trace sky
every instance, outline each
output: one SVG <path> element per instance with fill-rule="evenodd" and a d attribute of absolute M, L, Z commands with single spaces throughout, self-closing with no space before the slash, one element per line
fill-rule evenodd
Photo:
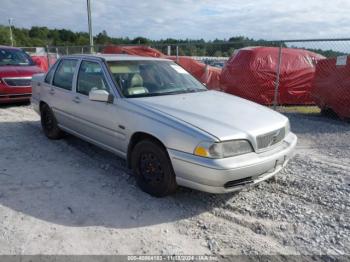
<path fill-rule="evenodd" d="M 194 0 L 92 0 L 92 17 L 94 35 L 106 29 L 108 35 L 116 37 L 132 37 L 143 36 L 151 39 L 182 38 L 213 40 L 217 38 L 224 39 L 241 35 L 256 39 L 264 39 L 268 40 L 289 39 L 333 38 L 350 36 L 350 0 L 344 0 Z M 0 24 L 8 24 L 8 18 L 13 18 L 13 24 L 17 27 L 46 26 L 50 28 L 64 28 L 76 31 L 87 31 L 86 0 L 1 0 L 0 7 Z"/>

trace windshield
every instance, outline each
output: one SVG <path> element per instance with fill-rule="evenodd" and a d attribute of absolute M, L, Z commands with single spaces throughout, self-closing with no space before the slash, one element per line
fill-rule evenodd
<path fill-rule="evenodd" d="M 185 93 L 207 91 L 206 87 L 203 85 L 181 67 L 173 62 L 169 61 L 109 61 L 108 64 L 110 70 L 116 82 L 121 89 L 122 92 L 125 97 L 141 97 L 152 96 L 167 95 Z"/>
<path fill-rule="evenodd" d="M 13 49 L 4 49 L 0 48 L 0 66 L 5 66 L 9 65 L 14 66 L 29 66 L 34 65 L 34 63 L 28 54 L 21 50 Z"/>

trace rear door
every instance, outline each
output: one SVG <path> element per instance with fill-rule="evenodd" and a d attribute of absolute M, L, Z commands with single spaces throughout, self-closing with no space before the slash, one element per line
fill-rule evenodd
<path fill-rule="evenodd" d="M 76 121 L 74 128 L 78 133 L 87 139 L 115 152 L 120 153 L 125 136 L 121 129 L 117 125 L 118 120 L 120 117 L 120 113 L 117 108 L 117 104 L 97 101 L 91 101 L 89 98 L 89 93 L 92 89 L 103 90 L 113 94 L 105 74 L 102 63 L 98 61 L 82 60 L 78 72 L 77 77 L 76 88 L 73 100 L 73 104 L 71 110 L 72 115 L 74 115 Z"/>
<path fill-rule="evenodd" d="M 49 99 L 48 99 L 50 107 L 51 107 L 58 121 L 59 126 L 65 128 L 72 129 L 75 124 L 75 120 L 71 113 L 72 107 L 72 101 L 74 97 L 73 88 L 74 79 L 76 79 L 76 72 L 78 64 L 78 59 L 66 58 L 68 59 L 62 59 L 58 65 L 52 80 L 52 84 L 49 86 L 48 93 Z"/>
<path fill-rule="evenodd" d="M 53 65 L 45 76 L 45 78 L 43 82 L 39 81 L 33 84 L 32 89 L 32 99 L 35 105 L 35 106 L 39 106 L 39 102 L 42 100 L 47 102 L 50 106 L 50 101 L 51 97 L 50 93 L 52 81 L 57 64 Z"/>

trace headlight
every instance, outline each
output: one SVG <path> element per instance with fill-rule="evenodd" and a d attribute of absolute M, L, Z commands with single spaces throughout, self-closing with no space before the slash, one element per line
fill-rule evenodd
<path fill-rule="evenodd" d="M 235 140 L 231 141 L 217 143 L 203 142 L 198 145 L 194 150 L 194 154 L 198 156 L 210 158 L 225 158 L 244 154 L 248 153 L 253 152 L 253 149 L 249 141 L 245 140 Z"/>

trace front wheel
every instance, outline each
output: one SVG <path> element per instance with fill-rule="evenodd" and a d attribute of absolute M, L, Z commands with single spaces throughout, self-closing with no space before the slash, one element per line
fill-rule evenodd
<path fill-rule="evenodd" d="M 138 143 L 134 148 L 132 152 L 131 166 L 136 177 L 137 183 L 142 190 L 151 195 L 157 197 L 163 197 L 171 194 L 175 192 L 177 187 L 175 176 L 170 160 L 165 149 L 155 142 L 151 140 L 145 140 Z"/>
<path fill-rule="evenodd" d="M 51 109 L 48 105 L 44 104 L 41 108 L 41 124 L 44 132 L 46 136 L 50 139 L 58 139 L 62 138 L 63 134 L 63 132 L 58 126 L 57 121 L 52 110 Z"/>

